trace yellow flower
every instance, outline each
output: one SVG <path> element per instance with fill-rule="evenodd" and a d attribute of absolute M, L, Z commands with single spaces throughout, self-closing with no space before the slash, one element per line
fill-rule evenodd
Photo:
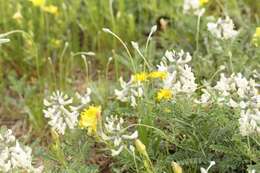
<path fill-rule="evenodd" d="M 258 47 L 260 42 L 260 27 L 257 27 L 254 35 L 253 36 L 253 41 L 254 45 Z"/>
<path fill-rule="evenodd" d="M 207 4 L 208 2 L 208 0 L 199 0 L 199 2 L 201 6 Z"/>
<path fill-rule="evenodd" d="M 182 167 L 180 165 L 173 161 L 171 165 L 172 167 L 173 172 L 176 173 L 182 173 Z"/>
<path fill-rule="evenodd" d="M 150 78 L 155 79 L 157 78 L 164 79 L 166 78 L 167 74 L 166 72 L 158 71 L 154 71 L 150 73 L 149 76 Z"/>
<path fill-rule="evenodd" d="M 79 124 L 80 128 L 87 128 L 88 130 L 88 134 L 91 135 L 95 134 L 97 130 L 98 121 L 100 118 L 101 110 L 101 106 L 91 106 L 87 109 L 83 110 L 80 115 L 80 119 Z"/>
<path fill-rule="evenodd" d="M 43 6 L 42 10 L 43 8 L 43 12 L 44 11 L 54 15 L 57 15 L 58 13 L 58 7 L 57 7 L 53 5 L 48 5 L 50 6 Z"/>
<path fill-rule="evenodd" d="M 143 72 L 139 73 L 134 74 L 133 78 L 134 76 L 134 81 L 141 81 L 139 82 L 146 81 L 148 78 L 148 74 L 146 72 Z"/>
<path fill-rule="evenodd" d="M 173 93 L 172 90 L 168 89 L 160 89 L 157 94 L 157 100 L 159 101 L 164 100 L 168 100 L 172 98 L 173 97 Z"/>
<path fill-rule="evenodd" d="M 28 0 L 32 2 L 34 6 L 41 7 L 43 7 L 45 4 L 45 0 Z"/>

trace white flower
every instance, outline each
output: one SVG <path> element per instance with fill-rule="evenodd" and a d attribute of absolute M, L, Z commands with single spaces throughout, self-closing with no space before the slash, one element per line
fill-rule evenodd
<path fill-rule="evenodd" d="M 60 91 L 55 91 L 48 99 L 44 99 L 44 104 L 46 108 L 43 110 L 44 114 L 45 117 L 50 119 L 48 123 L 55 131 L 56 129 L 58 133 L 62 134 L 66 133 L 65 132 L 66 127 L 72 129 L 76 126 L 77 120 L 79 114 L 76 110 L 71 110 L 71 104 L 73 103 L 73 99 L 68 96 L 69 95 L 64 94 Z"/>
<path fill-rule="evenodd" d="M 124 121 L 120 116 L 120 118 L 117 116 L 109 116 L 111 117 L 106 117 L 106 121 L 105 122 L 103 131 L 100 135 L 100 136 L 104 141 L 109 142 L 110 142 L 112 147 L 111 150 L 111 154 L 112 156 L 116 156 L 120 154 L 124 148 L 128 146 L 129 142 L 130 142 L 133 140 L 138 138 L 138 132 L 136 131 L 131 134 L 127 133 L 127 132 L 123 127 Z"/>
<path fill-rule="evenodd" d="M 230 95 L 229 90 L 230 92 L 231 88 L 230 85 L 231 81 L 228 77 L 227 79 L 223 73 L 221 73 L 221 77 L 220 80 L 219 80 L 214 88 L 218 91 L 224 96 Z"/>
<path fill-rule="evenodd" d="M 165 88 L 172 89 L 174 93 L 183 93 L 189 95 L 193 94 L 197 88 L 197 84 L 195 82 L 195 77 L 190 66 L 189 67 L 187 63 L 191 61 L 192 59 L 191 55 L 187 52 L 185 52 L 182 50 L 179 52 L 174 51 L 169 51 L 167 50 L 159 65 L 157 65 L 158 71 L 162 71 L 167 73 L 167 77 L 163 80 L 161 87 L 161 88 Z"/>
<path fill-rule="evenodd" d="M 203 94 L 201 96 L 199 100 L 195 100 L 195 103 L 201 104 L 205 104 L 209 103 L 210 99 L 211 99 L 211 95 L 207 89 L 202 89 Z"/>
<path fill-rule="evenodd" d="M 9 144 L 14 142 L 15 141 L 15 137 L 12 133 L 12 130 L 8 129 L 4 132 L 6 133 L 0 134 L 0 143 Z"/>
<path fill-rule="evenodd" d="M 122 146 L 120 146 L 117 150 L 113 149 L 111 151 L 111 156 L 114 156 L 112 157 L 119 155 L 122 151 L 124 148 L 123 144 Z"/>
<path fill-rule="evenodd" d="M 49 120 L 48 124 L 55 130 L 60 134 L 64 134 L 67 127 L 72 130 L 76 125 L 78 121 L 78 119 L 79 111 L 87 105 L 91 100 L 90 96 L 91 92 L 91 88 L 87 88 L 86 92 L 82 95 L 81 95 L 77 92 L 75 95 L 77 102 L 72 98 L 60 91 L 54 91 L 52 95 L 45 99 L 44 100 L 44 105 L 45 107 L 43 111 L 45 117 L 49 119 Z"/>
<path fill-rule="evenodd" d="M 256 170 L 254 169 L 250 170 L 249 169 L 248 173 L 256 173 Z"/>
<path fill-rule="evenodd" d="M 120 77 L 119 81 L 120 81 L 121 90 L 116 89 L 114 90 L 116 98 L 122 102 L 130 102 L 130 104 L 132 107 L 136 107 L 137 105 L 136 101 L 138 96 L 139 99 L 140 98 L 142 98 L 144 93 L 143 89 L 143 85 L 139 82 L 135 82 L 133 81 L 133 77 L 131 77 L 130 81 L 126 82 Z"/>
<path fill-rule="evenodd" d="M 192 13 L 196 15 L 202 16 L 205 11 L 205 9 L 203 8 L 201 8 L 200 0 L 184 0 L 183 8 L 183 12 L 186 14 L 187 13 Z"/>
<path fill-rule="evenodd" d="M 186 64 L 185 63 L 184 68 L 180 67 L 180 80 L 182 87 L 181 86 L 181 91 L 185 93 L 190 93 L 190 94 L 194 92 L 196 90 L 197 86 L 197 84 L 195 82 L 195 78 L 193 72 L 191 71 L 191 67 L 190 67 Z"/>
<path fill-rule="evenodd" d="M 133 107 L 136 107 L 137 106 L 136 99 L 133 95 L 131 96 L 130 97 L 130 103 L 131 101 L 130 105 Z"/>
<path fill-rule="evenodd" d="M 231 39 L 237 36 L 238 33 L 239 32 L 234 29 L 235 27 L 233 22 L 228 16 L 224 19 L 219 18 L 216 23 L 209 22 L 207 25 L 208 29 L 208 30 L 211 34 L 217 38 L 225 40 L 230 39 Z"/>
<path fill-rule="evenodd" d="M 258 110 L 253 110 L 247 109 L 249 110 L 243 110 L 241 111 L 241 115 L 239 120 L 240 128 L 240 132 L 243 136 L 247 136 L 253 134 L 260 134 L 260 111 Z"/>
<path fill-rule="evenodd" d="M 17 140 L 15 146 L 10 147 L 10 152 L 11 162 L 13 166 L 14 164 L 14 168 L 22 168 L 31 169 L 31 164 L 32 160 L 31 153 L 32 151 L 30 147 L 25 146 L 23 150 L 23 147 L 22 149 L 18 141 Z"/>
<path fill-rule="evenodd" d="M 18 170 L 24 172 L 42 172 L 43 168 L 43 165 L 38 168 L 34 168 L 32 165 L 32 150 L 30 147 L 26 146 L 21 146 L 19 142 L 15 138 L 10 129 L 6 130 L 7 129 L 0 129 L 0 172 L 4 172 L 4 173 L 17 171 Z"/>
<path fill-rule="evenodd" d="M 91 93 L 91 89 L 89 88 L 87 88 L 87 90 L 85 94 L 83 95 L 78 94 L 80 93 L 76 93 L 76 95 L 81 102 L 81 103 L 86 105 L 87 104 L 91 101 L 90 97 Z"/>
<path fill-rule="evenodd" d="M 136 130 L 133 134 L 129 135 L 122 135 L 122 138 L 132 140 L 133 139 L 137 139 L 138 137 L 138 133 Z"/>
<path fill-rule="evenodd" d="M 80 93 L 76 92 L 76 98 L 79 100 L 80 104 L 76 106 L 70 106 L 71 110 L 73 111 L 77 111 L 83 108 L 88 104 L 90 103 L 91 99 L 90 97 L 91 93 L 91 89 L 89 88 L 88 87 L 85 93 L 81 95 Z"/>
<path fill-rule="evenodd" d="M 7 172 L 8 172 L 12 169 L 11 167 L 11 165 L 12 167 L 11 162 L 9 158 L 9 154 L 10 156 L 9 152 L 9 148 L 5 146 L 4 148 L 0 148 L 0 171 Z"/>
<path fill-rule="evenodd" d="M 228 105 L 231 107 L 235 108 L 238 107 L 238 103 L 236 102 L 231 98 L 230 99 Z"/>
<path fill-rule="evenodd" d="M 235 74 L 230 75 L 232 76 L 226 77 L 222 72 L 220 79 L 214 87 L 207 86 L 207 91 L 204 90 L 203 92 L 207 92 L 202 95 L 200 100 L 195 100 L 196 103 L 203 103 L 207 102 L 209 97 L 207 93 L 210 91 L 211 95 L 215 96 L 218 104 L 223 105 L 229 106 L 229 107 L 238 109 L 240 112 L 240 117 L 239 121 L 240 127 L 240 132 L 243 136 L 247 136 L 253 134 L 260 134 L 260 98 L 257 90 L 255 81 L 253 79 L 247 80 L 241 73 Z M 201 99 L 204 98 L 204 101 Z"/>

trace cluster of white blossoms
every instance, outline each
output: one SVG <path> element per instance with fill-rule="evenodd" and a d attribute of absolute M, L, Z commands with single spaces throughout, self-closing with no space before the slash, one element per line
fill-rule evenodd
<path fill-rule="evenodd" d="M 139 81 L 134 81 L 134 77 L 132 75 L 130 81 L 126 82 L 124 81 L 122 77 L 121 76 L 119 80 L 120 82 L 121 90 L 115 89 L 115 92 L 116 98 L 122 102 L 130 102 L 132 107 L 136 107 L 137 106 L 137 102 L 135 101 L 139 98 L 142 98 L 143 94 L 143 84 Z"/>
<path fill-rule="evenodd" d="M 139 98 L 143 98 L 144 94 L 145 87 L 144 82 L 155 81 L 156 89 L 160 89 L 157 95 L 157 100 L 159 101 L 163 99 L 167 100 L 171 100 L 173 98 L 173 94 L 175 95 L 180 94 L 184 94 L 190 97 L 194 93 L 197 88 L 197 85 L 195 81 L 195 77 L 190 66 L 187 64 L 193 59 L 189 53 L 185 53 L 182 49 L 180 52 L 172 51 L 167 51 L 163 57 L 160 62 L 156 67 L 156 71 L 152 71 L 148 73 L 142 72 L 132 75 L 130 81 L 128 82 L 123 81 L 120 77 L 121 90 L 115 90 L 115 94 L 117 99 L 123 102 L 130 102 L 132 107 L 135 107 L 137 104 L 136 100 Z"/>
<path fill-rule="evenodd" d="M 45 99 L 44 100 L 44 104 L 45 108 L 43 111 L 45 117 L 49 119 L 50 119 L 48 123 L 50 126 L 60 134 L 64 134 L 67 127 L 70 129 L 72 129 L 76 126 L 78 121 L 79 111 L 90 102 L 90 98 L 91 90 L 88 88 L 85 94 L 81 95 L 78 93 L 76 93 L 76 97 L 78 101 L 79 102 L 74 102 L 74 99 L 66 94 L 60 91 L 54 91 L 52 95 Z"/>
<path fill-rule="evenodd" d="M 219 18 L 216 22 L 216 23 L 209 22 L 207 25 L 208 31 L 215 37 L 224 40 L 235 38 L 238 34 L 238 32 L 239 31 L 235 30 L 235 26 L 232 20 L 229 16 L 226 16 L 225 19 Z"/>
<path fill-rule="evenodd" d="M 240 117 L 239 121 L 240 127 L 240 132 L 243 136 L 247 136 L 253 134 L 260 134 L 260 96 L 256 87 L 255 80 L 251 79 L 247 80 L 241 73 L 233 74 L 229 77 L 227 77 L 222 73 L 219 80 L 213 88 L 209 86 L 205 89 L 202 89 L 203 93 L 199 101 L 195 101 L 198 103 L 205 104 L 211 103 L 215 101 L 219 104 L 223 104 L 228 106 L 232 108 L 240 109 Z"/>
<path fill-rule="evenodd" d="M 0 172 L 4 172 L 5 173 L 18 171 L 25 172 L 36 172 L 34 173 L 42 172 L 43 168 L 42 166 L 35 168 L 32 165 L 32 150 L 30 147 L 26 146 L 21 146 L 19 142 L 18 141 L 12 133 L 12 130 L 8 129 L 0 129 Z"/>
<path fill-rule="evenodd" d="M 202 8 L 203 4 L 208 2 L 204 0 L 184 0 L 183 7 L 183 11 L 185 14 L 190 13 L 194 14 L 195 15 L 202 16 L 204 14 L 205 10 L 205 8 Z"/>
<path fill-rule="evenodd" d="M 189 63 L 192 59 L 191 55 L 187 52 L 182 51 L 178 52 L 174 51 L 166 51 L 165 55 L 162 59 L 159 65 L 157 65 L 158 71 L 167 73 L 166 77 L 163 80 L 161 88 L 171 89 L 175 94 L 180 93 L 184 93 L 188 95 L 190 95 L 194 93 L 197 88 L 197 84 L 195 82 L 195 77 L 190 66 L 186 63 Z"/>
<path fill-rule="evenodd" d="M 106 117 L 106 122 L 105 120 L 103 131 L 101 134 L 101 136 L 102 140 L 103 140 L 110 143 L 112 147 L 111 151 L 111 155 L 113 156 L 117 156 L 118 155 L 122 152 L 124 148 L 129 148 L 129 149 L 133 148 L 130 142 L 138 138 L 138 132 L 136 131 L 129 135 L 129 134 L 126 128 L 123 127 L 124 123 L 124 121 L 123 119 L 116 116 L 109 116 L 111 117 Z"/>

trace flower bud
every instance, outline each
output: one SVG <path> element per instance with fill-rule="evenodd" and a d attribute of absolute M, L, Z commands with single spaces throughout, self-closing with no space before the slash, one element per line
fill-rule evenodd
<path fill-rule="evenodd" d="M 146 146 L 138 139 L 136 139 L 135 142 L 135 146 L 138 152 L 143 155 L 146 156 L 147 154 L 146 150 Z"/>
<path fill-rule="evenodd" d="M 177 163 L 173 161 L 171 164 L 173 172 L 176 173 L 182 173 L 182 167 Z"/>

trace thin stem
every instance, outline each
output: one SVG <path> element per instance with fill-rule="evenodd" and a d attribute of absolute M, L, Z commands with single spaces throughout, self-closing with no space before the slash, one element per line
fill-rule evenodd
<path fill-rule="evenodd" d="M 147 39 L 145 48 L 146 56 L 148 51 L 148 49 L 147 51 L 149 43 L 152 37 L 152 35 L 157 29 L 157 25 L 154 25 L 151 29 L 151 30 Z"/>
<path fill-rule="evenodd" d="M 147 60 L 141 52 L 139 48 L 138 43 L 134 42 L 131 42 L 133 46 L 137 52 L 141 57 L 144 61 L 144 62 L 149 69 L 150 71 L 151 69 L 151 67 Z"/>
<path fill-rule="evenodd" d="M 197 26 L 196 39 L 196 52 L 195 50 L 196 54 L 199 50 L 199 35 L 200 27 L 200 23 L 201 15 L 198 15 Z"/>
<path fill-rule="evenodd" d="M 106 74 L 106 79 L 108 80 L 109 66 L 112 60 L 113 60 L 112 57 L 109 57 L 108 61 L 106 65 L 106 72 L 105 76 Z"/>
<path fill-rule="evenodd" d="M 84 55 L 82 55 L 82 58 L 84 62 L 86 74 L 87 83 L 89 80 L 89 73 L 88 64 L 86 58 L 86 56 Z"/>
<path fill-rule="evenodd" d="M 252 138 L 256 143 L 256 144 L 260 146 L 260 142 L 256 140 L 256 139 L 252 137 Z"/>
<path fill-rule="evenodd" d="M 232 54 L 230 50 L 228 53 L 229 57 L 230 65 L 230 67 L 232 74 L 234 72 L 233 67 L 232 58 Z"/>
<path fill-rule="evenodd" d="M 63 58 L 68 47 L 68 43 L 66 42 L 62 51 L 62 52 L 60 56 L 59 63 L 59 77 L 60 87 L 62 86 L 63 80 L 62 82 L 63 72 L 64 74 L 63 70 L 62 65 L 63 67 Z"/>
<path fill-rule="evenodd" d="M 126 51 L 129 57 L 132 64 L 132 66 L 135 73 L 136 71 L 136 69 L 133 58 L 127 46 L 126 45 L 119 36 L 118 36 L 109 29 L 107 28 L 103 28 L 103 31 L 110 34 L 116 38 L 117 39 L 118 39 L 121 44 L 122 44 Z"/>
<path fill-rule="evenodd" d="M 169 137 L 161 130 L 155 127 L 143 124 L 132 124 L 122 130 L 123 131 L 124 131 L 132 127 L 139 126 L 148 128 L 153 129 L 161 133 L 165 138 L 166 139 L 169 141 L 171 141 L 167 138 Z"/>
<path fill-rule="evenodd" d="M 251 156 L 252 151 L 251 153 L 251 147 L 250 138 L 251 137 L 247 136 L 247 139 L 248 151 Z M 252 166 L 252 163 L 254 159 L 250 159 L 250 163 Z M 251 157 L 250 156 L 250 158 L 251 158 Z"/>
<path fill-rule="evenodd" d="M 53 70 L 51 70 L 53 74 L 52 73 L 53 77 L 53 78 L 55 82 L 54 81 L 55 86 L 53 87 L 57 88 L 57 79 L 55 71 L 55 68 L 53 63 L 51 57 L 48 57 L 48 60 L 51 66 L 51 69 Z"/>
<path fill-rule="evenodd" d="M 135 152 L 130 151 L 129 149 L 125 147 L 125 150 L 130 153 L 133 157 L 135 166 L 136 172 L 139 173 L 139 170 L 137 165 Z M 139 158 L 139 160 L 140 160 L 140 159 Z"/>
<path fill-rule="evenodd" d="M 95 53 L 93 52 L 76 52 L 78 53 L 73 53 L 72 55 L 73 57 L 79 55 L 93 56 L 95 56 Z"/>
<path fill-rule="evenodd" d="M 224 70 L 224 68 L 219 68 L 212 76 L 208 81 L 208 83 L 212 83 L 211 82 L 215 77 L 218 73 Z M 205 85 L 202 85 L 197 88 L 196 89 L 196 90 L 206 87 Z"/>
<path fill-rule="evenodd" d="M 40 69 L 39 71 L 40 66 L 39 63 L 38 50 L 34 43 L 32 36 L 26 32 L 22 30 L 15 30 L 2 34 L 0 34 L 0 37 L 5 37 L 12 34 L 19 33 L 24 34 L 24 36 L 32 41 L 34 47 L 35 55 L 36 53 L 35 57 L 36 65 L 36 70 L 38 78 L 40 78 Z"/>

